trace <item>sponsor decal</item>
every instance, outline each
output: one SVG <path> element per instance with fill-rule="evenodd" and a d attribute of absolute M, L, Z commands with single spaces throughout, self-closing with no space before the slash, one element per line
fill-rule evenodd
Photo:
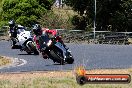
<path fill-rule="evenodd" d="M 115 83 L 113 84 L 118 83 L 116 84 L 125 83 L 130 83 L 131 79 L 131 76 L 128 74 L 87 74 L 86 71 L 83 66 L 81 66 L 77 68 L 76 71 L 76 80 L 78 84 L 82 85 L 88 83 L 88 84 L 93 83 L 98 83 L 96 84 L 101 83 Z"/>

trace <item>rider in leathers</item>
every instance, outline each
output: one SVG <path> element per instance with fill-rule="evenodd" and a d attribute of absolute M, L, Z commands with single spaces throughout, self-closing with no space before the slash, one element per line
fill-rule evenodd
<path fill-rule="evenodd" d="M 13 41 L 12 49 L 15 45 L 16 43 L 15 37 L 16 39 L 17 36 L 17 27 L 14 20 L 10 20 L 9 23 L 9 25 L 11 36 L 10 36 L 12 41 Z"/>
<path fill-rule="evenodd" d="M 63 42 L 60 36 L 57 36 L 57 30 L 50 30 L 47 28 L 41 28 L 39 24 L 35 24 L 33 28 L 34 35 L 35 33 L 34 39 L 37 45 L 37 47 L 40 51 L 40 52 L 45 50 L 45 46 L 43 46 L 43 39 L 40 37 L 44 37 L 55 38 L 58 40 L 60 41 L 58 42 L 61 42 L 64 46 L 65 47 L 66 46 Z M 47 59 L 47 55 L 44 51 L 43 54 L 43 58 Z"/>

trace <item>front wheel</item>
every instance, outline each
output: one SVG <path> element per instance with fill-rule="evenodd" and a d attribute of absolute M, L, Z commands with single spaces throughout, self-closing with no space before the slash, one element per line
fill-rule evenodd
<path fill-rule="evenodd" d="M 34 51 L 36 48 L 36 46 L 32 43 L 34 42 L 29 42 L 28 45 L 30 48 L 30 50 Z"/>
<path fill-rule="evenodd" d="M 29 54 L 33 53 L 36 54 L 37 52 L 35 51 L 37 51 L 35 46 L 34 46 L 33 42 L 29 42 L 28 45 L 29 48 L 26 49 L 26 52 Z"/>
<path fill-rule="evenodd" d="M 55 62 L 57 62 L 61 64 L 62 65 L 66 64 L 65 63 L 64 59 L 63 59 L 62 55 L 59 51 L 55 52 L 52 50 L 50 51 L 51 59 Z"/>
<path fill-rule="evenodd" d="M 70 52 L 67 52 L 66 56 L 67 56 L 66 60 L 67 64 L 73 64 L 74 60 L 74 59 Z"/>
<path fill-rule="evenodd" d="M 70 58 L 68 58 L 66 62 L 68 63 L 66 64 L 73 64 L 74 60 L 72 57 Z"/>

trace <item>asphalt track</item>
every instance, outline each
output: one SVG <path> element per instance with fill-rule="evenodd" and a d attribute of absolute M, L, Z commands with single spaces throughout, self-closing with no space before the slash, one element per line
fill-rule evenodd
<path fill-rule="evenodd" d="M 49 59 L 43 59 L 41 55 L 27 55 L 25 51 L 21 52 L 20 50 L 16 49 L 11 49 L 10 43 L 7 41 L 0 41 L 0 55 L 11 57 L 13 58 L 14 63 L 8 66 L 4 67 L 0 67 L 0 71 L 1 73 L 6 72 L 13 72 L 38 71 L 47 71 L 64 70 L 73 70 L 75 67 L 80 65 L 84 65 L 86 69 L 93 69 L 114 68 L 128 68 L 132 67 L 132 45 L 105 45 L 87 44 L 67 44 L 67 45 L 70 49 L 75 60 L 74 64 L 58 65 L 60 64 L 54 63 L 53 62 L 53 61 Z"/>

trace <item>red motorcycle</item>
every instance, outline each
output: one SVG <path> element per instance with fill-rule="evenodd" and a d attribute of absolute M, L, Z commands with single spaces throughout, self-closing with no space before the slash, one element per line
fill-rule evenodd
<path fill-rule="evenodd" d="M 46 31 L 46 34 L 50 34 L 52 36 L 56 41 L 61 43 L 64 44 L 62 40 L 61 36 L 56 36 L 57 35 L 57 30 L 50 30 L 47 28 L 42 28 L 42 30 L 40 34 L 42 34 L 38 36 L 34 35 L 34 38 L 33 38 L 36 44 L 37 48 L 40 52 L 42 52 L 42 55 L 44 59 L 47 59 L 48 57 L 48 55 L 44 52 L 41 51 L 40 48 L 40 44 L 39 41 L 40 43 L 39 38 L 43 33 L 44 35 Z M 53 37 L 54 36 L 55 36 L 57 37 Z"/>
<path fill-rule="evenodd" d="M 43 58 L 45 59 L 49 58 L 53 60 L 54 64 L 56 62 L 62 64 L 66 63 L 71 64 L 74 62 L 73 56 L 71 54 L 68 49 L 64 48 L 67 46 L 65 45 L 64 44 L 61 37 L 59 36 L 54 37 L 50 38 L 48 37 L 50 36 L 42 35 L 37 37 L 35 36 L 34 35 L 34 40 L 36 43 L 36 45 L 39 51 L 42 52 Z M 39 47 L 45 47 L 43 48 L 39 49 L 41 48 Z"/>

